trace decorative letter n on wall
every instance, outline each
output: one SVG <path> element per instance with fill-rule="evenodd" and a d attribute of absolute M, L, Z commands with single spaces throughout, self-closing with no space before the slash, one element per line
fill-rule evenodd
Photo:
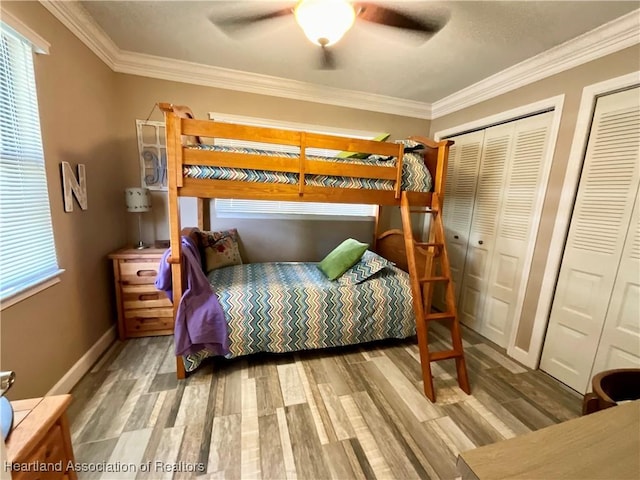
<path fill-rule="evenodd" d="M 61 162 L 64 203 L 64 208 L 65 212 L 73 212 L 73 203 L 72 192 L 75 197 L 82 210 L 87 210 L 87 200 L 86 181 L 85 168 L 84 164 L 78 164 L 77 169 L 78 177 L 77 180 L 70 165 L 68 162 Z"/>

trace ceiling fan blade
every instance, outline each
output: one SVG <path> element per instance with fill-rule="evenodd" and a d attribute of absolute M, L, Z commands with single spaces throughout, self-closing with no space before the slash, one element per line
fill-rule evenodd
<path fill-rule="evenodd" d="M 233 33 L 236 31 L 249 26 L 252 24 L 292 14 L 292 8 L 286 8 L 278 10 L 257 14 L 249 15 L 243 15 L 223 17 L 219 16 L 210 16 L 209 19 L 212 23 L 226 33 Z"/>
<path fill-rule="evenodd" d="M 435 22 L 426 22 L 407 15 L 396 10 L 374 4 L 366 3 L 358 3 L 355 8 L 359 8 L 358 14 L 358 18 L 369 22 L 387 26 L 409 30 L 425 34 L 430 34 L 437 33 L 443 26 Z"/>
<path fill-rule="evenodd" d="M 335 55 L 333 50 L 325 46 L 321 46 L 321 54 L 322 54 L 319 68 L 322 70 L 336 70 L 337 66 Z"/>

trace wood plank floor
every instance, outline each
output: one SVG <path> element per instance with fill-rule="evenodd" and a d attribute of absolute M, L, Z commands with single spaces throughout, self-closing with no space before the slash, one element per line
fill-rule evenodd
<path fill-rule="evenodd" d="M 76 459 L 87 471 L 79 472 L 80 479 L 298 479 L 391 479 L 434 478 L 453 479 L 456 475 L 455 460 L 458 453 L 569 419 L 580 415 L 581 397 L 540 371 L 527 370 L 478 335 L 465 329 L 463 336 L 473 395 L 466 395 L 457 386 L 454 361 L 440 362 L 433 367 L 438 401 L 434 405 L 423 395 L 417 345 L 412 340 L 390 341 L 347 348 L 292 354 L 254 356 L 231 360 L 209 361 L 183 382 L 175 379 L 175 361 L 172 351 L 172 337 L 153 337 L 117 342 L 71 392 L 75 398 L 69 410 Z M 446 349 L 445 333 L 436 329 L 431 333 L 432 349 Z"/>

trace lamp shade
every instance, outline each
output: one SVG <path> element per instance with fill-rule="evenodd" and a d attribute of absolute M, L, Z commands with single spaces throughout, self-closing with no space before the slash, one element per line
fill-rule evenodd
<path fill-rule="evenodd" d="M 151 200 L 150 191 L 145 188 L 127 188 L 125 191 L 125 195 L 127 210 L 129 212 L 147 212 L 151 210 Z"/>

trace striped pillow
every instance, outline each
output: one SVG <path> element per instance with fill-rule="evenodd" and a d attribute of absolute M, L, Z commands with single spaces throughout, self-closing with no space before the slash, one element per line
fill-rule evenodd
<path fill-rule="evenodd" d="M 377 254 L 368 250 L 363 255 L 360 261 L 351 267 L 341 276 L 337 280 L 340 285 L 355 285 L 361 283 L 388 266 L 391 266 L 395 264 Z"/>

